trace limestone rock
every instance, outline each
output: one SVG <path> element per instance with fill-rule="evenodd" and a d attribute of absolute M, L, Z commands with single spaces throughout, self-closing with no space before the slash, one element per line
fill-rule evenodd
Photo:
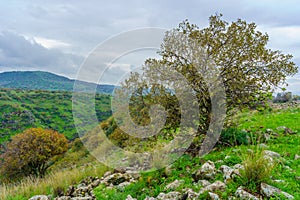
<path fill-rule="evenodd" d="M 205 180 L 199 180 L 198 183 L 203 187 L 205 187 L 211 184 L 209 181 Z"/>
<path fill-rule="evenodd" d="M 180 198 L 181 194 L 179 192 L 173 191 L 174 192 L 170 192 L 166 194 L 164 193 L 160 193 L 157 197 L 158 200 L 176 200 Z"/>
<path fill-rule="evenodd" d="M 214 200 L 220 200 L 220 199 L 219 195 L 218 195 L 214 193 L 210 192 L 208 193 L 211 199 Z"/>
<path fill-rule="evenodd" d="M 200 194 L 204 193 L 206 191 L 212 192 L 219 191 L 225 191 L 226 187 L 226 184 L 220 181 L 217 181 L 203 188 L 199 191 Z"/>
<path fill-rule="evenodd" d="M 126 199 L 127 200 L 136 200 L 138 199 L 134 198 L 130 195 L 128 195 Z"/>
<path fill-rule="evenodd" d="M 277 188 L 264 183 L 261 183 L 261 190 L 263 194 L 267 197 L 273 197 L 277 195 L 278 197 L 278 195 L 282 195 L 286 197 L 288 199 L 293 199 L 295 198 L 291 195 L 285 192 L 284 192 Z"/>
<path fill-rule="evenodd" d="M 47 197 L 49 196 L 43 195 L 36 195 L 32 197 L 28 200 L 49 200 L 52 198 Z"/>
<path fill-rule="evenodd" d="M 179 187 L 183 182 L 184 184 L 184 180 L 176 180 L 166 186 L 165 189 L 166 190 L 174 190 Z"/>
<path fill-rule="evenodd" d="M 260 199 L 255 196 L 249 193 L 242 188 L 244 187 L 240 187 L 236 190 L 235 195 L 235 196 L 242 200 L 258 200 Z"/>
<path fill-rule="evenodd" d="M 197 180 L 204 178 L 209 179 L 213 179 L 216 172 L 216 169 L 214 163 L 211 161 L 207 161 L 207 162 L 203 164 L 199 170 L 195 173 L 195 176 Z"/>

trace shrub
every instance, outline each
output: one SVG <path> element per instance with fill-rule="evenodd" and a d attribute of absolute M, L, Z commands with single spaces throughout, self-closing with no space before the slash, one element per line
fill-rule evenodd
<path fill-rule="evenodd" d="M 22 176 L 27 176 L 32 175 L 41 177 L 45 175 L 46 171 L 51 165 L 53 163 L 52 158 L 57 155 L 64 153 L 68 148 L 68 142 L 64 135 L 52 130 L 47 130 L 40 128 L 31 128 L 26 130 L 22 133 L 12 137 L 12 141 L 8 143 L 7 148 L 5 152 L 2 156 L 2 172 L 6 177 L 10 179 L 15 178 L 19 178 Z"/>
<path fill-rule="evenodd" d="M 269 158 L 264 157 L 264 153 L 262 149 L 256 148 L 258 149 L 253 150 L 249 150 L 241 156 L 242 162 L 244 167 L 245 168 L 241 170 L 241 176 L 242 184 L 248 188 L 257 192 L 259 187 L 262 182 L 268 182 L 270 178 L 272 172 L 275 167 L 275 164 L 268 159 Z"/>
<path fill-rule="evenodd" d="M 239 130 L 235 128 L 228 128 L 224 130 L 221 133 L 218 143 L 219 144 L 223 146 L 233 146 L 245 144 L 245 145 L 249 144 L 248 137 L 248 136 L 247 132 Z"/>

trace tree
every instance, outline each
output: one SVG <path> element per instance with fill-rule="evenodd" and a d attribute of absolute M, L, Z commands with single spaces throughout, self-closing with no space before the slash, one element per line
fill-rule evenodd
<path fill-rule="evenodd" d="M 169 85 L 176 85 L 176 77 L 171 81 L 169 77 L 168 71 L 175 70 L 184 76 L 196 94 L 199 107 L 199 118 L 198 135 L 205 134 L 211 121 L 212 105 L 211 99 L 214 94 L 210 94 L 209 85 L 205 79 L 211 71 L 212 68 L 207 68 L 208 65 L 212 65 L 219 71 L 219 76 L 214 78 L 223 82 L 225 90 L 227 113 L 228 116 L 235 108 L 241 109 L 269 99 L 274 88 L 279 87 L 283 84 L 286 84 L 286 77 L 294 75 L 297 71 L 297 66 L 291 60 L 293 55 L 287 55 L 277 50 L 272 50 L 267 48 L 267 43 L 269 39 L 268 35 L 256 30 L 256 23 L 248 23 L 240 19 L 234 22 L 229 23 L 222 19 L 222 14 L 209 17 L 209 27 L 201 29 L 195 24 L 190 24 L 187 20 L 179 24 L 179 27 L 167 32 L 159 53 L 162 59 L 150 59 L 146 60 L 141 74 L 133 73 L 122 85 L 123 90 L 129 89 L 133 86 L 144 92 L 136 92 L 133 96 L 136 101 L 140 95 L 141 96 L 160 100 L 150 102 L 154 104 L 162 102 L 167 111 L 169 117 L 177 117 L 169 120 L 179 122 L 180 113 L 177 106 L 172 105 L 175 100 L 169 101 L 175 96 L 174 91 L 169 90 L 166 96 L 166 90 L 163 83 L 159 85 L 159 79 L 168 79 Z M 140 104 L 135 103 L 136 107 L 141 105 L 147 101 L 143 100 Z M 209 59 L 213 61 L 213 64 L 209 63 Z M 158 84 L 152 84 L 155 80 Z M 178 113 L 173 115 L 174 110 Z"/>
<path fill-rule="evenodd" d="M 47 130 L 40 128 L 30 128 L 19 134 L 12 137 L 12 141 L 7 144 L 6 152 L 2 155 L 2 173 L 9 178 L 16 178 L 23 175 L 27 176 L 32 175 L 41 177 L 45 175 L 46 171 L 51 165 L 53 163 L 51 159 L 55 156 L 64 153 L 68 148 L 68 142 L 64 135 L 52 130 Z"/>

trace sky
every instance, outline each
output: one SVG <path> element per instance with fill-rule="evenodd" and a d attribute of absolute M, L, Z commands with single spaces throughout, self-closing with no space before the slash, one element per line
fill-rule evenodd
<path fill-rule="evenodd" d="M 36 0 L 18 1 L 12 0 L 8 1 L 0 0 L 0 72 L 9 71 L 34 70 L 47 71 L 71 78 L 76 78 L 80 68 L 85 60 L 96 47 L 108 39 L 130 30 L 148 27 L 156 27 L 166 29 L 171 29 L 177 27 L 179 23 L 186 19 L 202 28 L 208 25 L 208 16 L 218 13 L 222 13 L 224 19 L 230 22 L 240 18 L 250 22 L 255 22 L 261 32 L 267 32 L 270 37 L 268 48 L 280 50 L 284 53 L 289 53 L 294 56 L 293 61 L 300 67 L 300 22 L 299 18 L 300 6 L 298 0 L 262 0 L 258 1 L 248 0 L 185 0 L 117 0 L 113 1 L 91 0 L 86 1 L 74 0 L 70 1 L 64 0 L 41 1 Z M 118 69 L 113 73 L 128 73 L 145 58 L 154 56 L 154 50 L 126 56 L 117 62 Z M 288 79 L 288 90 L 300 95 L 300 73 Z M 114 83 L 108 74 L 103 83 Z M 134 59 L 138 57 L 143 59 Z"/>

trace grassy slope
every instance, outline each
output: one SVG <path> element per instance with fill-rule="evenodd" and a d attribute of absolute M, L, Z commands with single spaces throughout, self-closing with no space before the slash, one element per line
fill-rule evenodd
<path fill-rule="evenodd" d="M 7 89 L 0 89 L 0 144 L 5 141 L 6 141 L 13 135 L 21 132 L 30 127 L 42 127 L 52 129 L 64 134 L 69 139 L 76 137 L 76 130 L 74 126 L 72 111 L 72 92 L 50 91 L 31 91 Z M 98 120 L 101 121 L 106 119 L 111 115 L 110 106 L 110 96 L 97 94 L 96 97 L 96 109 Z"/>
<path fill-rule="evenodd" d="M 260 112 L 244 112 L 236 118 L 241 122 L 239 129 L 256 130 L 260 132 L 264 129 L 270 128 L 274 130 L 279 126 L 285 126 L 299 133 L 292 135 L 284 135 L 278 130 L 279 137 L 273 138 L 265 144 L 269 145 L 269 149 L 280 153 L 284 159 L 280 162 L 272 173 L 272 180 L 279 179 L 285 182 L 270 182 L 270 184 L 279 188 L 286 192 L 294 195 L 295 199 L 300 199 L 300 182 L 294 178 L 300 176 L 300 160 L 294 160 L 295 153 L 300 155 L 300 151 L 299 147 L 300 141 L 300 131 L 299 126 L 300 108 L 283 111 L 277 111 L 258 113 Z M 171 168 L 142 174 L 142 178 L 137 182 L 126 187 L 123 190 L 115 189 L 110 190 L 100 185 L 95 191 L 98 199 L 125 199 L 129 193 L 134 197 L 139 199 L 143 199 L 147 196 L 156 196 L 161 192 L 167 192 L 164 189 L 167 184 L 177 179 L 181 179 L 186 182 L 177 189 L 178 190 L 185 188 L 191 188 L 197 191 L 201 188 L 199 185 L 193 183 L 192 177 L 192 173 L 205 162 L 209 160 L 215 161 L 222 160 L 222 162 L 216 164 L 217 169 L 223 164 L 230 166 L 241 162 L 241 155 L 250 148 L 256 148 L 253 146 L 241 146 L 237 147 L 230 147 L 217 149 L 206 155 L 201 158 L 197 157 L 195 158 L 185 155 L 172 164 Z M 72 149 L 53 167 L 54 171 L 53 174 L 46 177 L 41 185 L 37 186 L 36 181 L 30 182 L 23 182 L 23 185 L 15 187 L 4 187 L 0 188 L 0 193 L 16 191 L 13 195 L 6 199 L 14 199 L 23 200 L 35 194 L 53 194 L 58 187 L 66 189 L 68 184 L 76 184 L 85 175 L 101 176 L 106 169 L 87 154 L 81 147 L 78 151 Z M 79 165 L 83 165 L 86 163 L 93 163 L 95 171 L 90 168 L 86 167 L 82 168 L 82 173 L 78 172 L 79 168 L 71 169 L 55 172 L 55 170 L 64 167 L 70 167 L 66 162 L 72 162 Z M 218 194 L 223 200 L 234 193 L 241 182 L 231 182 L 228 186 L 226 192 Z M 222 175 L 217 175 L 215 180 L 223 180 Z M 9 196 L 3 194 L 2 198 Z M 33 190 L 36 186 L 38 188 Z"/>

